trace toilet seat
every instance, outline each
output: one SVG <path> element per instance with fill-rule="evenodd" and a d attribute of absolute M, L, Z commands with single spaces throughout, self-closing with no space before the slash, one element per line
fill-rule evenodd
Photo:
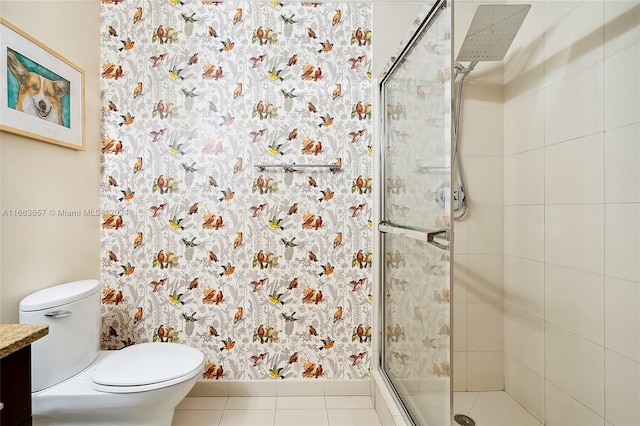
<path fill-rule="evenodd" d="M 172 385 L 190 379 L 200 372 L 205 359 L 201 351 L 186 345 L 174 343 L 143 343 L 126 347 L 99 362 L 92 375 L 92 388 L 98 391 L 112 393 L 131 393 L 148 391 Z"/>

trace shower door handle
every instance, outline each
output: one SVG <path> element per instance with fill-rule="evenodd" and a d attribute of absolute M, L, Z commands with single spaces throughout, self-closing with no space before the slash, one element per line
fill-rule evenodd
<path fill-rule="evenodd" d="M 435 230 L 427 230 L 399 225 L 384 221 L 378 224 L 378 230 L 383 233 L 387 233 L 404 236 L 410 238 L 426 242 L 442 250 L 449 251 L 450 247 L 448 244 L 444 244 L 436 240 L 437 237 L 444 238 L 448 243 L 449 239 L 450 231 L 448 228 L 444 228 Z"/>
<path fill-rule="evenodd" d="M 448 237 L 449 233 L 449 229 L 442 229 L 434 231 L 427 232 L 427 242 L 432 245 L 443 250 L 449 251 L 451 245 L 446 245 L 439 242 L 434 239 L 438 236 L 444 234 L 448 243 L 449 239 Z"/>

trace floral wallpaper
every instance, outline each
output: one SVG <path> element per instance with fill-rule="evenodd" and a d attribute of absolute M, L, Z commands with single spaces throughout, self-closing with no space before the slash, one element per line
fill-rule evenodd
<path fill-rule="evenodd" d="M 393 72 L 385 86 L 385 201 L 384 220 L 395 225 L 428 230 L 442 230 L 450 227 L 449 196 L 451 151 L 450 142 L 451 98 L 450 94 L 451 64 L 450 13 L 446 7 L 414 43 L 410 52 Z M 423 240 L 386 233 L 384 252 L 385 272 L 384 292 L 386 296 L 385 315 L 385 367 L 392 376 L 399 379 L 449 378 L 450 371 L 450 252 L 437 248 Z M 448 246 L 447 240 L 438 238 L 437 242 Z"/>
<path fill-rule="evenodd" d="M 371 5 L 348 3 L 225 2 L 204 0 L 102 0 L 101 90 L 103 99 L 102 170 L 102 284 L 103 348 L 114 349 L 141 342 L 180 342 L 203 350 L 207 359 L 202 379 L 346 379 L 367 377 L 371 351 L 372 315 L 372 256 L 371 21 Z M 291 167 L 256 168 L 256 164 L 295 164 Z M 310 164 L 333 167 L 303 167 Z"/>

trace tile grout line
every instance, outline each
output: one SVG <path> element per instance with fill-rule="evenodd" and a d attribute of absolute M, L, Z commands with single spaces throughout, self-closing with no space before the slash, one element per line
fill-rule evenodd
<path fill-rule="evenodd" d="M 477 392 L 477 394 L 471 405 L 467 414 L 468 415 L 470 416 L 472 411 L 479 399 L 482 392 Z"/>

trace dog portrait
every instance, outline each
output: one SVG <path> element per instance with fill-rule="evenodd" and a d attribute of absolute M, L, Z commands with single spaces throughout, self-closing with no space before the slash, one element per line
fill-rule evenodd
<path fill-rule="evenodd" d="M 0 16 L 0 131 L 14 134 L 26 139 L 38 140 L 76 150 L 85 150 L 85 72 L 72 62 Z"/>
<path fill-rule="evenodd" d="M 7 68 L 14 80 L 12 85 L 10 79 L 7 85 L 9 107 L 46 121 L 63 126 L 69 127 L 69 102 L 70 82 L 64 79 L 33 61 L 11 49 L 7 49 Z"/>

